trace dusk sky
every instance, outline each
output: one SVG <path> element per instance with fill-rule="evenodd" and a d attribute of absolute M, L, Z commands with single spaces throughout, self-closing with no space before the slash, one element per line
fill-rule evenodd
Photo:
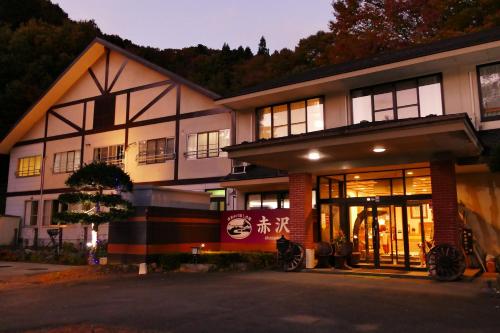
<path fill-rule="evenodd" d="M 203 44 L 213 48 L 220 48 L 225 41 L 233 48 L 240 45 L 249 46 L 255 51 L 261 35 L 265 35 L 270 51 L 287 47 L 293 49 L 301 38 L 306 37 L 320 30 L 328 30 L 328 23 L 333 17 L 330 0 L 212 0 L 205 1 L 197 0 L 72 0 L 51 0 L 60 6 L 74 20 L 83 20 L 94 19 L 102 31 L 109 34 L 117 34 L 138 44 L 163 48 L 180 48 L 199 44 Z"/>

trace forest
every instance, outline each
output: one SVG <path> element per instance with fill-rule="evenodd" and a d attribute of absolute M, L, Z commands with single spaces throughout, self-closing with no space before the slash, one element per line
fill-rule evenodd
<path fill-rule="evenodd" d="M 265 36 L 255 36 L 258 51 L 254 54 L 248 45 L 231 48 L 226 42 L 217 50 L 201 44 L 178 49 L 162 49 L 138 45 L 117 35 L 109 35 L 101 31 L 94 21 L 74 21 L 57 5 L 47 0 L 1 0 L 0 8 L 0 138 L 4 136 L 21 115 L 34 103 L 55 79 L 97 35 L 146 59 L 201 85 L 223 96 L 266 81 L 320 67 L 366 57 L 418 44 L 478 31 L 500 25 L 500 0 L 333 0 L 331 6 L 331 18 L 328 31 L 320 31 L 310 36 L 303 36 L 293 50 L 285 48 L 271 53 L 267 47 Z M 6 183 L 5 156 L 0 161 L 0 192 Z"/>

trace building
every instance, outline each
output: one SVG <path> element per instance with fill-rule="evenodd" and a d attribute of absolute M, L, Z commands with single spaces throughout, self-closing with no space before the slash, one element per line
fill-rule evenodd
<path fill-rule="evenodd" d="M 211 192 L 212 209 L 225 209 L 225 189 L 221 188 L 219 179 L 231 172 L 231 162 L 221 148 L 231 144 L 233 139 L 231 110 L 214 103 L 218 95 L 101 39 L 96 38 L 19 121 L 0 144 L 0 153 L 10 153 L 10 165 L 7 194 L 6 214 L 23 217 L 22 238 L 31 246 L 35 239 L 41 244 L 50 241 L 46 230 L 54 227 L 53 212 L 69 209 L 57 201 L 58 195 L 67 190 L 64 183 L 70 173 L 86 163 L 96 160 L 121 165 L 137 185 L 143 184 L 170 187 L 179 189 Z M 82 243 L 89 238 L 90 229 L 77 225 L 66 225 L 63 240 Z M 103 227 L 100 233 L 100 238 L 106 238 L 107 228 Z"/>
<path fill-rule="evenodd" d="M 228 176 L 223 184 L 246 194 L 246 209 L 257 207 L 290 207 L 289 229 L 292 239 L 312 249 L 316 241 L 332 241 L 343 235 L 352 242 L 360 261 L 379 267 L 403 267 L 408 269 L 425 265 L 425 252 L 432 243 L 459 245 L 463 214 L 488 253 L 500 255 L 500 176 L 490 172 L 486 163 L 491 149 L 500 144 L 500 28 L 418 46 L 365 59 L 318 69 L 272 82 L 218 100 L 216 104 L 236 110 L 236 145 L 225 148 L 230 158 L 241 163 L 280 170 L 281 174 L 258 181 L 235 175 Z"/>
<path fill-rule="evenodd" d="M 498 28 L 323 68 L 259 85 L 235 95 L 222 97 L 99 39 L 93 42 L 19 122 L 0 144 L 0 153 L 11 153 L 6 214 L 24 217 L 24 238 L 33 239 L 33 232 L 50 226 L 51 212 L 65 208 L 56 201 L 57 195 L 65 191 L 64 178 L 83 163 L 96 159 L 121 164 L 136 183 L 198 191 L 211 191 L 213 207 L 221 210 L 258 211 L 288 209 L 286 229 L 293 240 L 313 249 L 316 241 L 333 241 L 342 235 L 351 241 L 361 262 L 378 267 L 418 268 L 425 265 L 424 254 L 433 243 L 459 244 L 464 218 L 488 253 L 500 255 L 500 175 L 490 172 L 487 162 L 493 147 L 500 144 L 500 32 Z M 234 249 L 271 249 L 273 244 L 239 244 L 237 236 Z M 83 239 L 81 226 L 67 226 L 64 234 L 73 239 Z M 227 229 L 221 220 L 221 234 Z"/>

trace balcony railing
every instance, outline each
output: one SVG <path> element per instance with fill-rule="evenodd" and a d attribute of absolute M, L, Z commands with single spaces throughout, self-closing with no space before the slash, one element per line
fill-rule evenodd
<path fill-rule="evenodd" d="M 184 157 L 188 159 L 200 159 L 216 157 L 224 157 L 228 155 L 224 152 L 223 152 L 221 148 L 212 148 L 214 149 L 209 149 L 188 151 L 184 153 Z"/>
<path fill-rule="evenodd" d="M 124 164 L 123 162 L 124 158 L 123 156 L 111 156 L 111 157 L 95 159 L 94 161 L 103 162 L 109 165 L 115 165 L 121 167 L 119 168 L 123 168 Z"/>
<path fill-rule="evenodd" d="M 175 159 L 176 155 L 175 153 L 166 153 L 162 154 L 150 155 L 145 155 L 139 154 L 135 157 L 139 165 L 145 164 L 165 163 L 167 160 L 171 160 Z"/>

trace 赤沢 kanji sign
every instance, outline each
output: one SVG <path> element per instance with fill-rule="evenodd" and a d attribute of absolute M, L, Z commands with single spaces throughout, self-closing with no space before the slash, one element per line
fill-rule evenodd
<path fill-rule="evenodd" d="M 289 209 L 264 209 L 262 210 L 249 210 L 229 211 L 223 212 L 221 223 L 221 242 L 261 243 L 274 242 L 283 235 L 287 238 L 290 238 L 289 219 Z"/>

